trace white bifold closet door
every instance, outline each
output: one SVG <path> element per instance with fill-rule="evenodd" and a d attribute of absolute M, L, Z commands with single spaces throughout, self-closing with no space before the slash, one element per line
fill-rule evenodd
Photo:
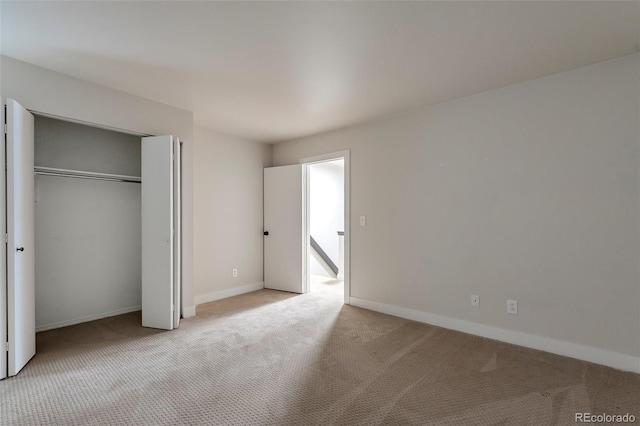
<path fill-rule="evenodd" d="M 0 379 L 7 378 L 7 339 L 2 336 L 7 336 L 7 302 L 6 298 L 7 294 L 6 277 L 6 244 L 0 244 Z M 6 188 L 6 173 L 0 173 L 0 223 L 6 224 L 5 195 L 2 189 Z M 0 122 L 3 126 L 6 124 L 5 115 L 6 110 L 4 99 L 0 98 Z M 6 161 L 4 144 L 6 139 L 3 136 L 3 145 L 0 149 L 0 164 L 5 165 Z M 5 229 L 3 225 L 2 229 Z"/>
<path fill-rule="evenodd" d="M 2 210 L 6 215 L 6 232 L 7 236 L 6 253 L 6 328 L 8 339 L 8 350 L 3 352 L 6 356 L 6 376 L 15 376 L 35 354 L 36 349 L 35 334 L 35 312 L 34 213 L 34 116 L 14 100 L 8 99 L 6 105 L 6 196 L 6 205 Z"/>
<path fill-rule="evenodd" d="M 142 326 L 168 330 L 178 327 L 179 323 L 180 297 L 180 236 L 179 229 L 180 211 L 179 144 L 172 136 L 142 137 L 141 167 L 142 251 Z"/>
<path fill-rule="evenodd" d="M 181 213 L 182 205 L 182 190 L 181 152 L 182 142 L 177 138 L 173 145 L 174 153 L 173 170 L 174 168 L 174 216 L 173 220 L 174 226 L 174 283 L 173 324 L 174 328 L 179 326 L 181 311 L 181 296 L 182 282 L 181 278 L 182 274 L 182 217 Z"/>

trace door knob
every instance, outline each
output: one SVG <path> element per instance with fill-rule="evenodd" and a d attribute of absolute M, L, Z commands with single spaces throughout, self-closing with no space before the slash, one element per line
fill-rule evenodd
<path fill-rule="evenodd" d="M 20 247 L 15 250 L 22 252 L 24 251 L 24 247 Z"/>
<path fill-rule="evenodd" d="M 263 235 L 266 236 L 270 235 L 269 234 L 269 232 L 268 231 L 264 231 Z"/>

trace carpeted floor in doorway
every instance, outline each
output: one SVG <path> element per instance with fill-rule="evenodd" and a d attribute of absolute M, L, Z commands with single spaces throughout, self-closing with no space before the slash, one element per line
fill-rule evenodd
<path fill-rule="evenodd" d="M 515 425 L 574 424 L 574 412 L 607 413 L 631 413 L 640 418 L 640 375 L 622 372 L 600 366 L 392 317 L 342 304 L 340 293 L 323 291 L 300 295 L 264 290 L 199 306 L 195 318 L 183 320 L 178 331 L 164 332 L 141 328 L 139 312 L 38 334 L 38 354 L 18 376 L 0 382 L 0 425 L 142 424 L 147 425 L 249 425 L 257 424 L 288 425 L 412 424 L 423 425 Z"/>

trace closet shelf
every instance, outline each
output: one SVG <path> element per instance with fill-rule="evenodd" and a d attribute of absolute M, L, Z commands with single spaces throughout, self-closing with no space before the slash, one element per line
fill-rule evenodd
<path fill-rule="evenodd" d="M 141 177 L 113 174 L 65 169 L 35 166 L 34 169 L 34 173 L 38 175 L 57 176 L 62 177 L 110 181 L 120 182 L 141 183 Z"/>

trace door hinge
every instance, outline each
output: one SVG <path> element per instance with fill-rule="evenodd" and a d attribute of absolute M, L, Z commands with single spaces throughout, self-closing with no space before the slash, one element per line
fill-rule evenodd
<path fill-rule="evenodd" d="M 4 134 L 7 134 L 7 123 L 4 123 L 4 127 L 3 131 L 4 129 Z"/>
<path fill-rule="evenodd" d="M 8 244 L 8 233 L 5 233 L 5 243 Z"/>

